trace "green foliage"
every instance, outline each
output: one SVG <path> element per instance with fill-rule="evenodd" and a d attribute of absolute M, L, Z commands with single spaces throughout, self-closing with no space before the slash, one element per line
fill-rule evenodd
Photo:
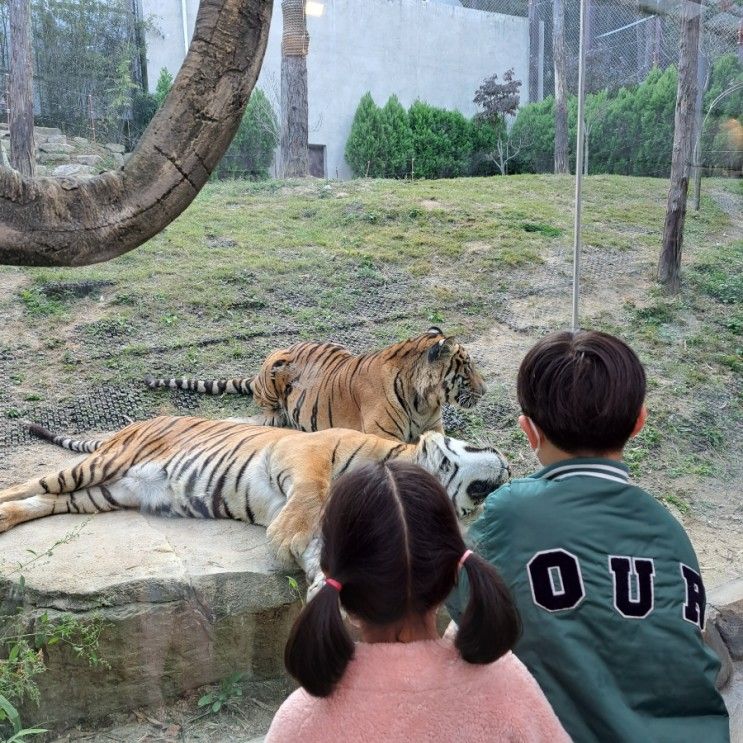
<path fill-rule="evenodd" d="M 729 94 L 718 102 L 707 119 L 703 134 L 701 160 L 705 166 L 725 172 L 740 172 L 743 168 L 743 88 Z M 719 57 L 715 62 L 710 73 L 710 83 L 704 99 L 704 109 L 706 113 L 715 99 L 735 84 L 743 82 L 743 64 L 735 54 L 730 53 Z"/>
<path fill-rule="evenodd" d="M 35 286 L 27 289 L 22 289 L 19 293 L 20 298 L 24 305 L 26 313 L 31 316 L 38 317 L 42 317 L 60 314 L 64 311 L 64 303 L 57 299 L 52 299 L 42 292 L 39 287 Z"/>
<path fill-rule="evenodd" d="M 160 71 L 155 90 L 154 96 L 158 109 L 162 106 L 164 101 L 172 87 L 174 79 L 172 75 L 166 67 L 162 67 Z"/>
<path fill-rule="evenodd" d="M 414 176 L 418 178 L 437 178 L 458 177 L 469 173 L 472 150 L 471 122 L 459 112 L 440 109 L 421 101 L 415 101 L 409 109 L 409 118 L 412 135 L 414 155 Z"/>
<path fill-rule="evenodd" d="M 218 178 L 244 178 L 254 180 L 268 178 L 268 170 L 273 162 L 275 149 L 279 139 L 279 128 L 278 121 L 270 102 L 262 90 L 255 88 L 247 105 L 239 128 L 229 148 L 216 170 Z"/>
<path fill-rule="evenodd" d="M 671 66 L 663 70 L 654 68 L 640 84 L 611 91 L 604 90 L 586 96 L 586 131 L 588 146 L 588 172 L 629 175 L 666 177 L 670 171 L 672 151 L 677 82 L 676 68 Z M 521 172 L 550 172 L 553 167 L 554 139 L 554 100 L 550 98 L 521 107 L 511 132 L 511 140 L 521 140 L 524 147 L 517 160 L 516 169 Z M 732 95 L 720 104 L 708 121 L 703 141 L 704 162 L 714 167 L 722 167 L 727 171 L 743 168 L 743 153 L 739 143 L 743 130 L 743 91 Z M 732 53 L 716 60 L 712 69 L 710 86 L 705 98 L 705 109 L 717 95 L 737 80 L 743 80 L 743 66 Z M 568 99 L 570 157 L 574 167 L 575 158 L 574 145 L 577 125 L 576 98 Z"/>
<path fill-rule="evenodd" d="M 142 135 L 159 107 L 155 96 L 140 90 L 134 92 L 132 99 L 132 114 L 129 147 L 131 148 Z"/>
<path fill-rule="evenodd" d="M 721 247 L 714 256 L 702 260 L 693 266 L 690 277 L 692 281 L 701 291 L 725 304 L 741 306 L 743 302 L 743 242 L 738 242 L 728 246 Z"/>
<path fill-rule="evenodd" d="M 554 141 L 555 133 L 554 100 L 551 96 L 539 102 L 528 104 L 521 108 L 511 129 L 511 138 L 522 142 L 523 148 L 515 164 L 515 171 L 529 173 L 552 172 L 554 164 Z"/>
<path fill-rule="evenodd" d="M 137 86 L 132 77 L 140 58 L 138 41 L 148 24 L 135 19 L 130 0 L 33 0 L 31 16 L 36 77 L 35 84 L 41 110 L 36 124 L 57 126 L 70 135 L 92 136 L 91 113 L 95 121 L 96 136 L 98 140 L 123 142 L 128 135 L 130 105 Z"/>
<path fill-rule="evenodd" d="M 12 735 L 7 741 L 19 741 L 26 737 L 47 732 L 37 728 L 23 729 L 16 706 L 26 699 L 39 703 L 39 691 L 35 678 L 46 670 L 45 651 L 57 644 L 65 645 L 93 667 L 108 667 L 107 662 L 101 658 L 98 652 L 100 636 L 105 626 L 99 615 L 83 621 L 72 615 L 63 613 L 52 618 L 47 611 L 32 617 L 23 614 L 20 609 L 16 614 L 0 615 L 0 735 L 10 726 Z M 41 554 L 28 549 L 32 557 L 6 572 L 7 576 L 18 575 L 15 600 L 22 598 L 25 591 L 25 580 L 22 574 L 24 569 L 40 560 L 50 557 L 59 545 L 69 543 L 77 537 L 87 521 L 58 540 Z"/>
<path fill-rule="evenodd" d="M 413 147 L 413 137 L 407 112 L 398 100 L 397 96 L 393 95 L 389 99 L 381 111 L 383 135 L 383 140 L 385 144 L 385 173 L 386 177 L 403 178 L 409 175 L 414 152 Z"/>
<path fill-rule="evenodd" d="M 391 96 L 383 108 L 378 107 L 368 92 L 362 98 L 355 114 L 345 153 L 348 162 L 355 176 L 403 178 L 412 175 L 417 178 L 442 178 L 476 174 L 492 174 L 495 168 L 486 156 L 494 150 L 496 140 L 506 132 L 504 122 L 470 121 L 459 112 L 438 108 L 417 100 L 406 113 L 396 96 Z"/>
<path fill-rule="evenodd" d="M 345 151 L 345 157 L 356 177 L 384 177 L 386 173 L 387 157 L 385 150 L 385 129 L 382 112 L 373 99 L 368 91 L 362 98 L 355 113 Z"/>
<path fill-rule="evenodd" d="M 247 674 L 237 672 L 222 680 L 218 688 L 203 695 L 198 701 L 198 707 L 203 708 L 207 708 L 205 714 L 217 714 L 222 708 L 230 705 L 237 701 L 242 695 L 243 691 L 239 684 L 246 678 Z"/>
<path fill-rule="evenodd" d="M 495 175 L 498 170 L 492 158 L 497 149 L 498 140 L 507 141 L 508 137 L 507 127 L 504 119 L 496 119 L 488 121 L 475 117 L 472 123 L 471 130 L 472 153 L 470 171 L 470 175 L 483 176 Z"/>
<path fill-rule="evenodd" d="M 16 743 L 28 737 L 44 734 L 48 730 L 40 728 L 23 728 L 21 722 L 19 713 L 6 697 L 0 694 L 0 726 L 5 720 L 10 724 L 12 733 L 11 737 L 5 740 L 5 743 Z"/>

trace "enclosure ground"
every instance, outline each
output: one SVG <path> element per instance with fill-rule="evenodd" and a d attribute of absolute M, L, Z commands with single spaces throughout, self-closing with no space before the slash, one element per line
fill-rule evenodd
<path fill-rule="evenodd" d="M 447 409 L 446 422 L 453 435 L 489 440 L 506 451 L 518 476 L 536 467 L 516 424 L 515 373 L 525 350 L 544 332 L 570 326 L 572 177 L 517 176 L 408 183 L 391 181 L 226 183 L 209 185 L 185 214 L 144 247 L 106 264 L 78 269 L 0 269 L 0 479 L 0 486 L 32 476 L 57 455 L 28 439 L 20 419 L 31 419 L 71 433 L 87 434 L 116 429 L 127 421 L 165 412 L 227 417 L 254 409 L 241 397 L 210 398 L 183 392 L 149 392 L 140 381 L 146 375 L 249 376 L 269 350 L 303 338 L 336 340 L 357 351 L 379 347 L 437 324 L 458 335 L 473 353 L 490 385 L 486 397 L 474 410 Z M 649 375 L 649 424 L 626 451 L 633 478 L 673 510 L 689 531 L 710 587 L 743 574 L 742 401 L 743 339 L 743 192 L 739 181 L 705 181 L 702 211 L 687 214 L 683 292 L 675 298 L 663 296 L 654 281 L 667 188 L 665 180 L 593 175 L 586 180 L 581 325 L 621 334 L 638 350 Z"/>

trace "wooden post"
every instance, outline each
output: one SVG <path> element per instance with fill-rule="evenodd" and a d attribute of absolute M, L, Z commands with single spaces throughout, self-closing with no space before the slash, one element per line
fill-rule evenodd
<path fill-rule="evenodd" d="M 539 101 L 539 67 L 541 59 L 540 36 L 540 29 L 539 18 L 537 12 L 537 0 L 528 0 L 529 49 L 528 97 L 530 103 Z"/>
<path fill-rule="evenodd" d="M 684 226 L 687 204 L 689 173 L 693 145 L 695 104 L 696 100 L 701 6 L 699 0 L 687 0 L 682 7 L 677 97 L 675 114 L 674 135 L 670 182 L 663 236 L 663 243 L 658 268 L 658 279 L 668 293 L 678 293 L 681 286 L 680 274 Z"/>
<path fill-rule="evenodd" d="M 566 97 L 566 59 L 564 29 L 564 9 L 563 0 L 553 0 L 553 47 L 554 69 L 555 103 L 555 137 L 554 168 L 556 174 L 569 174 L 568 151 L 568 121 Z"/>
<path fill-rule="evenodd" d="M 282 0 L 283 26 L 281 73 L 281 153 L 283 178 L 305 177 L 309 175 L 308 123 L 308 94 L 306 56 L 308 51 L 309 37 L 307 32 L 304 0 Z"/>
<path fill-rule="evenodd" d="M 95 116 L 94 112 L 93 95 L 89 93 L 88 98 L 88 112 L 90 121 L 91 133 L 91 140 L 94 144 L 96 141 Z"/>
<path fill-rule="evenodd" d="M 703 131 L 703 98 L 709 84 L 710 70 L 709 59 L 701 48 L 702 42 L 702 36 L 700 32 L 700 49 L 698 63 L 698 73 L 697 80 L 698 88 L 695 103 L 692 169 L 693 179 L 693 193 L 692 206 L 695 211 L 699 211 L 701 196 L 702 160 L 701 142 Z"/>
<path fill-rule="evenodd" d="M 24 176 L 33 177 L 35 172 L 34 112 L 32 86 L 32 67 L 30 21 L 30 0 L 9 0 L 8 5 L 11 53 L 10 64 L 10 79 L 8 107 L 8 119 L 10 139 L 10 161 L 12 166 Z"/>

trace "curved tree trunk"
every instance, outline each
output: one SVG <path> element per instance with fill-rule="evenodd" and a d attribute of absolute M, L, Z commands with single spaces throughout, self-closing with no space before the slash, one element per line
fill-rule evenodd
<path fill-rule="evenodd" d="M 105 173 L 88 180 L 27 178 L 5 168 L 0 168 L 0 265 L 73 266 L 105 261 L 136 248 L 172 222 L 194 199 L 230 144 L 259 73 L 267 41 L 273 0 L 201 0 L 192 43 L 171 91 L 123 169 Z"/>

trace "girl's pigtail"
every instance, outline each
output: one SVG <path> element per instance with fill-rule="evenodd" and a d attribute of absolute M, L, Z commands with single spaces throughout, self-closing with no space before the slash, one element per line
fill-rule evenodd
<path fill-rule="evenodd" d="M 343 622 L 340 609 L 339 594 L 337 589 L 326 583 L 305 606 L 295 622 L 285 648 L 284 660 L 286 669 L 308 693 L 318 697 L 325 697 L 331 694 L 336 684 L 342 676 L 354 652 L 354 643 Z"/>
<path fill-rule="evenodd" d="M 518 611 L 512 599 L 509 589 L 495 568 L 476 554 L 470 554 L 462 566 L 466 569 L 469 585 L 469 599 L 464 612 L 460 619 L 455 645 L 464 660 L 471 663 L 484 664 L 493 662 L 513 648 L 521 633 L 521 623 Z"/>

